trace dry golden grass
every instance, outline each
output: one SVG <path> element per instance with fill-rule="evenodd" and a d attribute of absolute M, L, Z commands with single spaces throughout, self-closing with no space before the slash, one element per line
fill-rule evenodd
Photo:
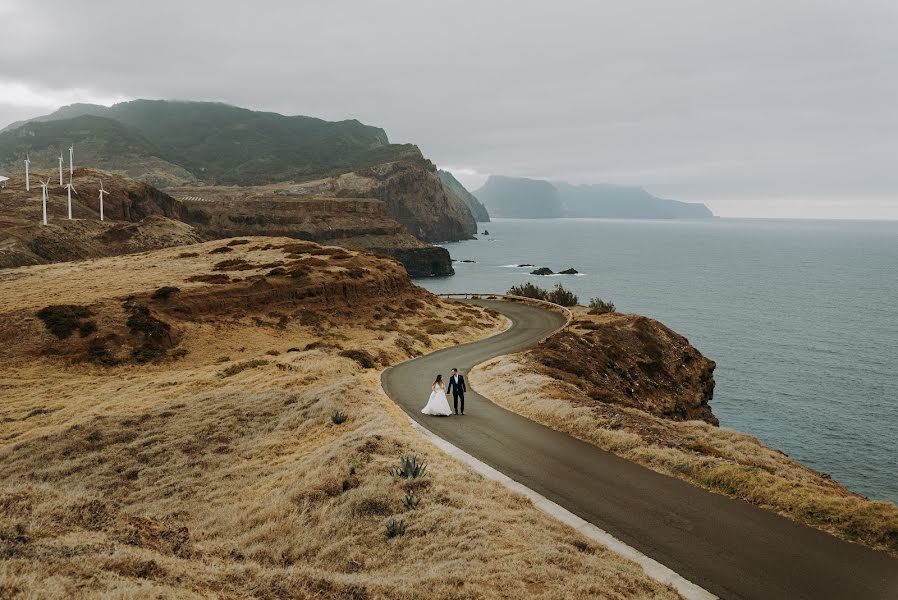
<path fill-rule="evenodd" d="M 369 312 L 388 313 L 409 329 L 433 319 L 459 323 L 452 337 L 465 341 L 488 335 L 506 325 L 477 308 L 442 301 L 413 289 L 389 291 L 360 310 L 340 303 L 306 310 L 321 317 L 280 319 L 253 313 L 174 321 L 185 356 L 149 364 L 104 366 L 36 353 L 48 339 L 22 340 L 23 353 L 7 353 L 0 365 L 0 598 L 473 598 L 675 598 L 677 593 L 649 579 L 639 567 L 596 545 L 535 509 L 528 501 L 483 478 L 429 444 L 409 427 L 404 413 L 379 392 L 379 368 L 363 368 L 346 350 L 365 351 L 384 366 L 424 350 L 422 343 L 396 331 L 368 328 Z M 67 285 L 66 300 L 93 306 L 102 330 L 109 297 L 147 293 L 163 285 L 190 286 L 183 280 L 215 261 L 207 252 L 217 244 L 188 248 L 199 257 L 159 261 L 159 253 L 75 264 L 0 272 L 0 322 L 43 307 L 54 285 Z M 428 462 L 428 475 L 420 481 L 399 480 L 388 473 L 407 452 Z M 405 536 L 388 539 L 385 525 L 390 518 L 405 520 Z M 449 345 L 451 336 L 437 333 L 427 336 L 432 349 Z M 422 498 L 415 510 L 402 505 L 408 490 Z M 348 421 L 334 426 L 329 416 L 337 409 L 348 413 Z M 234 246 L 234 255 L 261 245 Z M 415 296 L 410 308 L 400 301 L 407 293 Z M 12 274 L 29 286 L 10 284 Z M 48 335 L 26 327 L 24 335 Z M 43 296 L 28 287 L 42 285 Z"/>
<path fill-rule="evenodd" d="M 556 380 L 539 372 L 539 365 L 532 363 L 525 353 L 493 359 L 476 367 L 470 375 L 480 393 L 507 409 L 665 474 L 671 475 L 713 491 L 744 500 L 844 538 L 898 554 L 898 507 L 891 503 L 871 500 L 853 493 L 829 478 L 803 465 L 747 434 L 697 421 L 678 422 L 664 419 L 636 409 L 594 402 L 574 385 Z"/>

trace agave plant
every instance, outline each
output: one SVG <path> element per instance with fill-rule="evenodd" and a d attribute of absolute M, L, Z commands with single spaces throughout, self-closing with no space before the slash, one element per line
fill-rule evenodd
<path fill-rule="evenodd" d="M 344 423 L 348 418 L 347 414 L 341 410 L 335 410 L 331 415 L 332 423 L 338 425 Z"/>
<path fill-rule="evenodd" d="M 423 477 L 426 473 L 427 465 L 423 463 L 418 462 L 416 455 L 406 455 L 400 458 L 400 467 L 391 469 L 390 474 L 405 479 L 415 479 Z"/>
<path fill-rule="evenodd" d="M 403 503 L 407 508 L 411 509 L 415 509 L 419 503 L 421 499 L 417 496 L 411 492 L 407 492 L 405 497 Z"/>
<path fill-rule="evenodd" d="M 386 527 L 388 537 L 391 538 L 399 536 L 403 536 L 405 534 L 406 526 L 403 520 L 395 521 L 397 520 L 391 518 Z"/>

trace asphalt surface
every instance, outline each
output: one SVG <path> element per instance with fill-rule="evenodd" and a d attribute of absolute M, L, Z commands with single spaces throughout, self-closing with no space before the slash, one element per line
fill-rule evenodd
<path fill-rule="evenodd" d="M 386 393 L 416 421 L 466 452 L 590 522 L 721 598 L 784 599 L 898 599 L 898 558 L 848 542 L 743 502 L 718 495 L 653 471 L 503 409 L 474 392 L 478 383 L 467 375 L 471 367 L 493 357 L 525 349 L 562 325 L 565 319 L 555 313 L 511 302 L 479 300 L 475 303 L 495 309 L 512 319 L 514 325 L 506 332 L 478 342 L 448 348 L 399 365 L 384 372 L 382 382 Z M 437 372 L 447 377 L 454 366 L 467 377 L 466 416 L 437 417 L 421 415 Z"/>

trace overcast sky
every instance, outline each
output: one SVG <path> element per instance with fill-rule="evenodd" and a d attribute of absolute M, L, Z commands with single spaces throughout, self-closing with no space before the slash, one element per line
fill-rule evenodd
<path fill-rule="evenodd" d="M 393 142 L 416 142 L 427 156 L 474 188 L 490 173 L 565 180 L 575 183 L 604 182 L 641 185 L 660 196 L 705 203 L 722 216 L 898 218 L 898 4 L 895 0 L 607 1 L 328 1 L 316 2 L 106 1 L 0 0 L 0 124 L 45 113 L 72 101 L 108 103 L 131 98 L 171 98 L 222 101 L 252 108 L 335 119 L 354 118 L 385 129 Z"/>

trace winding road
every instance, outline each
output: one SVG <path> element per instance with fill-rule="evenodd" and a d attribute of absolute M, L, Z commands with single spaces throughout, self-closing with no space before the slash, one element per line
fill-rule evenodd
<path fill-rule="evenodd" d="M 529 347 L 564 324 L 563 316 L 519 303 L 490 300 L 470 301 L 494 309 L 512 319 L 512 327 L 503 333 L 483 340 L 442 350 L 393 367 L 382 374 L 383 389 L 414 420 L 457 447 L 614 536 L 721 598 L 782 599 L 898 599 L 898 558 L 842 540 L 741 501 L 714 494 L 674 478 L 665 476 L 503 409 L 475 392 L 476 381 L 468 381 L 465 416 L 433 417 L 420 414 L 435 375 L 456 367 L 464 374 L 480 362 Z"/>

